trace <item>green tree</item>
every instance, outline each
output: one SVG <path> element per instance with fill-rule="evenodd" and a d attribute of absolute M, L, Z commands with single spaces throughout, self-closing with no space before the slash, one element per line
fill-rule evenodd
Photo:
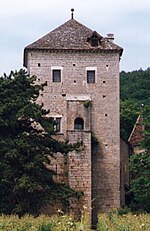
<path fill-rule="evenodd" d="M 145 150 L 142 153 L 134 155 L 131 158 L 130 164 L 132 176 L 131 186 L 131 190 L 134 194 L 134 202 L 136 209 L 144 210 L 148 212 L 150 212 L 150 104 L 148 104 L 143 110 L 142 114 L 144 123 L 144 129 L 145 127 L 143 134 L 142 133 L 144 139 L 141 143 L 141 150 Z"/>
<path fill-rule="evenodd" d="M 46 117 L 47 112 L 39 105 L 35 103 L 40 91 L 44 86 L 34 85 L 35 77 L 29 77 L 23 69 L 18 72 L 11 72 L 9 76 L 4 75 L 4 76 L 0 78 L 0 174 L 0 212 L 7 214 L 16 213 L 20 215 L 20 216 L 26 213 L 34 214 L 34 215 L 39 213 L 41 207 L 47 203 L 47 201 L 52 202 L 55 198 L 66 200 L 75 193 L 66 186 L 62 184 L 58 184 L 53 180 L 54 172 L 47 169 L 45 165 L 49 163 L 48 155 L 53 156 L 54 153 L 59 152 L 66 154 L 75 147 L 64 142 L 59 142 L 51 137 L 54 133 L 52 120 Z"/>
<path fill-rule="evenodd" d="M 134 125 L 140 112 L 140 106 L 138 101 L 131 99 L 127 99 L 129 100 L 121 100 L 120 103 L 120 124 L 121 134 L 124 138 L 128 140 L 129 137 L 132 131 Z"/>
<path fill-rule="evenodd" d="M 131 133 L 134 125 L 139 114 L 143 117 L 143 121 L 145 129 L 143 134 L 141 134 L 144 138 L 140 145 L 142 150 L 144 150 L 143 153 L 131 156 L 130 163 L 130 168 L 132 177 L 131 184 L 131 190 L 134 194 L 134 198 L 132 202 L 133 202 L 136 209 L 141 209 L 150 212 L 150 89 L 150 68 L 147 68 L 147 70 L 140 70 L 129 72 L 121 72 L 120 76 L 121 94 L 120 93 L 121 101 L 121 118 L 120 122 L 121 126 L 121 135 L 127 139 Z"/>
<path fill-rule="evenodd" d="M 127 73 L 123 71 L 120 74 L 120 78 L 121 92 L 120 90 L 121 95 L 121 99 L 124 100 L 131 99 L 138 100 L 140 104 L 145 102 L 146 100 L 150 98 L 150 90 L 149 92 L 150 86 L 150 70 L 148 67 L 147 70 L 141 70 L 141 69 L 136 71 L 128 72 Z"/>
<path fill-rule="evenodd" d="M 121 134 L 124 138 L 128 139 L 131 132 L 138 116 L 141 110 L 141 105 L 146 105 L 147 103 L 150 99 L 150 90 L 149 92 L 150 86 L 150 68 L 147 68 L 147 70 L 139 70 L 130 72 L 126 72 L 122 71 L 120 74 L 120 90 L 121 106 L 120 104 L 121 112 Z"/>

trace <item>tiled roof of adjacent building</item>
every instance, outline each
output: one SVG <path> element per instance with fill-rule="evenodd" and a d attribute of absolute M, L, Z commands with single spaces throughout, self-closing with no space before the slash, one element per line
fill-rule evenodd
<path fill-rule="evenodd" d="M 31 44 L 26 47 L 24 55 L 26 56 L 26 52 L 29 50 L 42 50 L 65 51 L 69 50 L 78 51 L 113 51 L 118 52 L 121 56 L 123 49 L 119 46 L 110 41 L 113 38 L 105 38 L 96 32 L 91 30 L 74 19 L 70 19 L 70 20 L 66 22 L 57 28 L 47 34 L 38 40 Z"/>
<path fill-rule="evenodd" d="M 143 118 L 139 115 L 136 122 L 134 127 L 128 140 L 129 142 L 132 146 L 133 147 L 140 144 L 140 143 L 143 139 L 143 130 L 144 132 Z"/>

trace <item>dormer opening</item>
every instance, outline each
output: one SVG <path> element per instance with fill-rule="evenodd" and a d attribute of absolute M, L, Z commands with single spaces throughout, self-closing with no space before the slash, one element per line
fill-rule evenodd
<path fill-rule="evenodd" d="M 95 47 L 100 45 L 101 38 L 102 38 L 95 30 L 93 33 L 87 40 L 90 44 L 91 46 Z"/>

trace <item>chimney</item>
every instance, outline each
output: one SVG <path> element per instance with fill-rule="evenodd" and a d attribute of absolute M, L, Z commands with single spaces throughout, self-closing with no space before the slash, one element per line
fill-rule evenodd
<path fill-rule="evenodd" d="M 114 40 L 114 34 L 112 33 L 107 34 L 107 37 L 106 37 L 109 41 L 113 42 Z"/>

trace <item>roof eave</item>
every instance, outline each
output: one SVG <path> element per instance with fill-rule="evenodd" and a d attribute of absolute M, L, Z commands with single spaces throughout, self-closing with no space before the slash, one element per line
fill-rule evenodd
<path fill-rule="evenodd" d="M 24 50 L 24 66 L 27 67 L 27 55 L 28 51 L 43 51 L 58 52 L 93 52 L 91 53 L 97 52 L 101 52 L 108 53 L 106 52 L 115 53 L 119 53 L 120 58 L 121 57 L 123 52 L 123 50 L 120 46 L 118 49 L 103 49 L 99 48 L 93 49 L 95 48 L 91 49 L 82 49 L 84 48 L 80 49 L 79 48 L 75 49 L 64 49 L 48 48 L 34 48 L 26 47 Z"/>

